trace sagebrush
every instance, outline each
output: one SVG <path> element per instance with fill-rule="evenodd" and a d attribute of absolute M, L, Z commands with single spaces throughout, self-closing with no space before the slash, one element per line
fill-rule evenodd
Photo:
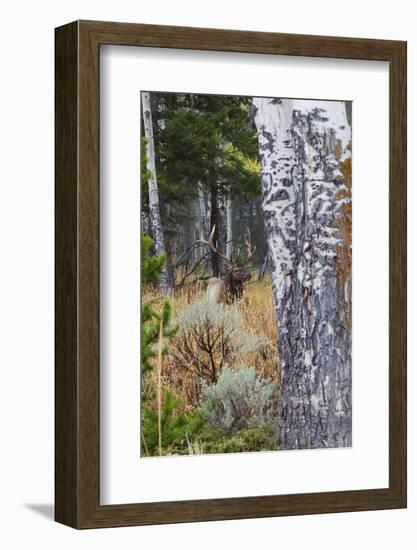
<path fill-rule="evenodd" d="M 220 370 L 230 362 L 236 362 L 251 353 L 257 353 L 268 347 L 268 341 L 262 336 L 253 331 L 249 331 L 245 328 L 244 317 L 238 306 L 230 306 L 212 303 L 206 299 L 202 299 L 183 308 L 177 313 L 175 321 L 179 328 L 176 337 L 171 340 L 170 354 L 175 365 L 188 370 L 193 370 L 203 380 L 216 384 Z"/>
<path fill-rule="evenodd" d="M 244 429 L 257 428 L 264 428 L 277 429 L 279 424 L 278 405 L 278 384 L 274 381 L 260 377 L 255 368 L 242 366 L 236 371 L 226 367 L 221 371 L 216 384 L 210 385 L 203 381 L 201 409 L 203 417 L 214 428 L 226 434 L 234 434 Z"/>

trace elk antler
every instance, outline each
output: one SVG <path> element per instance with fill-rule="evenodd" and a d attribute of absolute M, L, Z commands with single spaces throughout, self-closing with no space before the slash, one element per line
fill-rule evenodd
<path fill-rule="evenodd" d="M 211 251 L 227 262 L 232 265 L 236 264 L 235 263 L 232 259 L 222 254 L 214 244 L 213 240 L 216 227 L 216 225 L 213 225 L 213 227 L 208 239 L 208 240 L 204 239 L 203 235 L 201 233 L 200 239 L 195 242 L 205 244 L 209 247 Z"/>
<path fill-rule="evenodd" d="M 256 246 L 252 249 L 250 240 L 250 236 L 249 229 L 247 233 L 245 232 L 244 238 L 246 247 L 246 256 L 241 265 L 243 265 L 247 263 L 253 256 L 256 251 Z M 248 237 L 248 233 L 249 235 L 249 240 Z"/>

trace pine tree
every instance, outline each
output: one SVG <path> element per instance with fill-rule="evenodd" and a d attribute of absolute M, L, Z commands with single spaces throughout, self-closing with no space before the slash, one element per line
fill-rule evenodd
<path fill-rule="evenodd" d="M 153 244 L 153 239 L 149 236 L 142 233 L 141 236 L 141 275 L 143 283 L 156 283 L 159 281 L 161 272 L 166 262 L 166 255 L 164 252 L 158 256 L 150 254 Z"/>
<path fill-rule="evenodd" d="M 227 227 L 231 236 L 231 220 L 227 223 L 227 203 L 235 198 L 248 199 L 260 193 L 259 167 L 256 161 L 258 154 L 256 131 L 248 124 L 249 97 L 213 96 L 189 94 L 154 94 L 153 112 L 156 166 L 159 187 L 161 215 L 167 240 L 175 242 L 180 250 L 185 250 L 195 239 L 195 228 L 202 230 L 216 226 L 214 240 L 222 252 L 226 253 Z M 209 221 L 205 222 L 201 206 L 203 197 L 208 203 Z M 214 254 L 211 260 L 213 274 L 219 274 L 218 258 Z M 229 253 L 232 248 L 229 244 Z"/>
<path fill-rule="evenodd" d="M 162 335 L 164 340 L 168 339 L 176 334 L 178 327 L 171 324 L 171 307 L 169 301 L 165 300 L 158 311 L 151 302 L 145 302 L 142 304 L 141 315 L 141 344 L 142 376 L 153 368 L 152 358 L 153 360 L 157 354 L 156 347 L 158 343 L 160 327 L 162 322 Z M 166 343 L 161 351 L 164 356 L 169 351 Z"/>
<path fill-rule="evenodd" d="M 171 325 L 171 307 L 168 300 L 164 300 L 158 311 L 152 302 L 143 302 L 141 310 L 141 345 L 142 375 L 152 369 L 152 360 L 156 355 L 155 347 L 158 341 L 161 322 L 162 320 L 163 338 L 167 339 L 173 336 L 177 332 L 177 327 Z M 153 244 L 152 238 L 142 233 L 141 265 L 141 270 L 142 284 L 147 283 L 156 283 L 158 282 L 166 261 L 166 255 L 162 254 L 158 256 L 150 254 Z M 166 345 L 161 353 L 165 354 L 168 351 Z"/>

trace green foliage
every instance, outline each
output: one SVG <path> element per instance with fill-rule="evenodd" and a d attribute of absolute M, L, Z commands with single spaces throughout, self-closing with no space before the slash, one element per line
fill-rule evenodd
<path fill-rule="evenodd" d="M 264 428 L 254 428 L 242 430 L 233 435 L 229 436 L 217 431 L 210 430 L 203 424 L 199 432 L 195 434 L 193 438 L 187 435 L 186 439 L 170 446 L 169 451 L 170 454 L 186 455 L 199 454 L 209 454 L 262 451 L 270 451 L 278 449 L 278 439 L 276 429 L 275 431 Z"/>
<path fill-rule="evenodd" d="M 249 157 L 239 149 L 231 143 L 227 143 L 224 150 L 223 178 L 227 181 L 238 181 L 240 185 L 230 185 L 228 189 L 230 195 L 234 197 L 239 198 L 244 201 L 260 196 L 261 192 L 260 166 L 258 157 Z"/>
<path fill-rule="evenodd" d="M 217 112 L 210 110 L 208 105 L 202 105 L 200 110 L 195 109 L 179 110 L 172 114 L 161 138 L 159 151 L 161 161 L 159 165 L 161 175 L 160 182 L 166 192 L 178 193 L 182 189 L 193 189 L 192 182 L 199 181 L 209 190 L 218 186 L 220 181 L 224 191 L 230 191 L 233 186 L 236 194 L 241 193 L 241 181 L 245 183 L 248 179 L 259 188 L 259 171 L 254 180 L 252 170 L 247 159 L 248 147 L 240 132 L 251 142 L 248 130 L 240 125 L 232 130 L 227 112 L 229 107 L 226 102 L 230 103 L 233 98 L 226 98 Z M 246 111 L 243 117 L 247 118 Z"/>
<path fill-rule="evenodd" d="M 149 180 L 151 176 L 151 174 L 149 170 L 148 172 L 147 165 L 147 160 L 146 147 L 148 142 L 146 138 L 142 136 L 141 141 L 141 182 L 143 186 L 146 185 Z"/>
<path fill-rule="evenodd" d="M 161 322 L 162 319 L 162 334 L 164 341 L 177 333 L 177 327 L 171 325 L 171 306 L 168 300 L 165 299 L 158 311 L 151 302 L 143 302 L 141 310 L 141 346 L 142 374 L 148 372 L 152 367 L 151 359 L 156 356 L 155 346 L 158 341 Z M 153 242 L 152 238 L 143 234 L 141 236 L 141 274 L 143 282 L 157 282 L 163 266 L 166 260 L 166 255 L 155 256 L 150 253 Z M 167 348 L 165 344 L 162 350 L 163 355 L 167 353 Z"/>
<path fill-rule="evenodd" d="M 229 437 L 224 436 L 201 443 L 202 453 L 206 454 L 215 453 L 224 453 L 245 452 L 278 450 L 278 441 L 275 432 L 262 428 L 252 428 L 239 431 L 236 435 Z"/>
<path fill-rule="evenodd" d="M 157 283 L 159 279 L 162 269 L 166 262 L 166 254 L 162 254 L 158 256 L 152 255 L 151 251 L 153 244 L 153 239 L 149 236 L 142 233 L 141 236 L 141 272 L 142 282 L 146 283 L 150 282 Z"/>
<path fill-rule="evenodd" d="M 161 406 L 161 434 L 163 454 L 179 454 L 178 449 L 183 450 L 182 454 L 186 454 L 187 444 L 187 438 L 191 437 L 201 428 L 202 420 L 200 411 L 186 412 L 184 411 L 182 399 L 169 390 L 166 390 L 163 394 Z M 158 455 L 158 416 L 157 411 L 145 404 L 142 408 L 142 454 L 153 456 Z"/>
<path fill-rule="evenodd" d="M 171 324 L 171 306 L 168 300 L 165 300 L 159 312 L 149 301 L 142 304 L 141 335 L 141 348 L 142 370 L 142 375 L 153 368 L 151 360 L 157 355 L 156 346 L 158 342 L 161 323 L 162 320 L 162 335 L 164 340 L 168 339 L 176 334 L 178 327 Z M 164 355 L 169 351 L 165 343 L 162 349 L 162 355 Z"/>
<path fill-rule="evenodd" d="M 225 367 L 220 373 L 217 383 L 211 386 L 203 382 L 201 410 L 204 418 L 213 428 L 223 433 L 231 435 L 243 430 L 253 428 L 266 428 L 278 431 L 279 426 L 278 405 L 278 387 L 276 382 L 260 377 L 257 373 L 255 367 L 241 367 L 237 372 Z"/>
<path fill-rule="evenodd" d="M 170 231 L 169 227 L 189 221 L 192 203 L 198 195 L 197 181 L 207 191 L 211 192 L 215 190 L 223 196 L 238 196 L 246 199 L 260 194 L 260 176 L 256 166 L 259 156 L 256 130 L 249 126 L 249 108 L 252 98 L 236 96 L 156 93 L 151 96 L 156 158 L 156 167 L 160 198 L 160 207 L 165 221 L 166 231 Z M 146 162 L 142 169 L 142 188 L 146 183 Z M 141 154 L 143 160 L 146 156 L 146 152 Z M 165 205 L 170 205 L 169 210 L 165 209 Z"/>

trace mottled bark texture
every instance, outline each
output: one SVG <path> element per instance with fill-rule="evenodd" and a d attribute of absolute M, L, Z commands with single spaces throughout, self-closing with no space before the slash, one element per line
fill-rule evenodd
<path fill-rule="evenodd" d="M 154 251 L 157 256 L 166 252 L 164 237 L 161 221 L 159 203 L 159 196 L 155 163 L 155 153 L 150 92 L 141 92 L 144 129 L 146 140 L 147 169 L 150 175 L 148 180 L 149 200 L 149 219 L 151 232 L 154 243 Z M 169 277 L 167 268 L 165 265 L 160 276 L 160 283 L 163 288 L 168 291 L 170 290 Z"/>
<path fill-rule="evenodd" d="M 219 184 L 218 189 L 219 218 L 218 225 L 218 233 L 217 244 L 219 251 L 223 254 L 227 256 L 227 195 L 224 188 Z M 223 258 L 219 258 L 219 262 L 220 274 L 223 275 L 227 272 L 229 266 L 227 262 L 225 262 Z"/>
<path fill-rule="evenodd" d="M 201 183 L 199 181 L 198 185 L 199 193 L 199 203 L 200 225 L 200 232 L 206 237 L 210 234 L 211 204 L 211 199 L 209 191 L 205 191 Z"/>
<path fill-rule="evenodd" d="M 220 239 L 222 220 L 221 216 L 221 212 L 219 204 L 219 195 L 217 187 L 216 187 L 211 190 L 210 196 L 211 200 L 210 215 L 210 228 L 215 227 L 214 240 L 214 244 L 216 248 L 221 248 L 221 244 Z M 219 277 L 221 274 L 221 263 L 220 259 L 218 255 L 211 251 L 211 259 L 212 273 L 213 277 Z"/>
<path fill-rule="evenodd" d="M 226 199 L 226 207 L 225 205 L 226 211 L 226 257 L 232 257 L 233 249 L 233 240 L 232 217 L 232 200 L 229 195 Z"/>
<path fill-rule="evenodd" d="M 282 389 L 282 407 L 281 448 L 291 449 L 350 446 L 352 437 L 350 296 L 347 296 L 338 269 L 338 258 L 347 244 L 340 238 L 340 225 L 341 211 L 350 198 L 340 166 L 350 155 L 350 129 L 347 121 L 344 102 L 318 102 L 272 98 L 254 98 L 254 119 L 258 132 L 261 159 L 262 203 L 277 319 Z"/>
<path fill-rule="evenodd" d="M 149 235 L 150 233 L 150 226 L 149 217 L 147 213 L 144 209 L 142 209 L 141 216 L 141 230 L 144 234 Z"/>

